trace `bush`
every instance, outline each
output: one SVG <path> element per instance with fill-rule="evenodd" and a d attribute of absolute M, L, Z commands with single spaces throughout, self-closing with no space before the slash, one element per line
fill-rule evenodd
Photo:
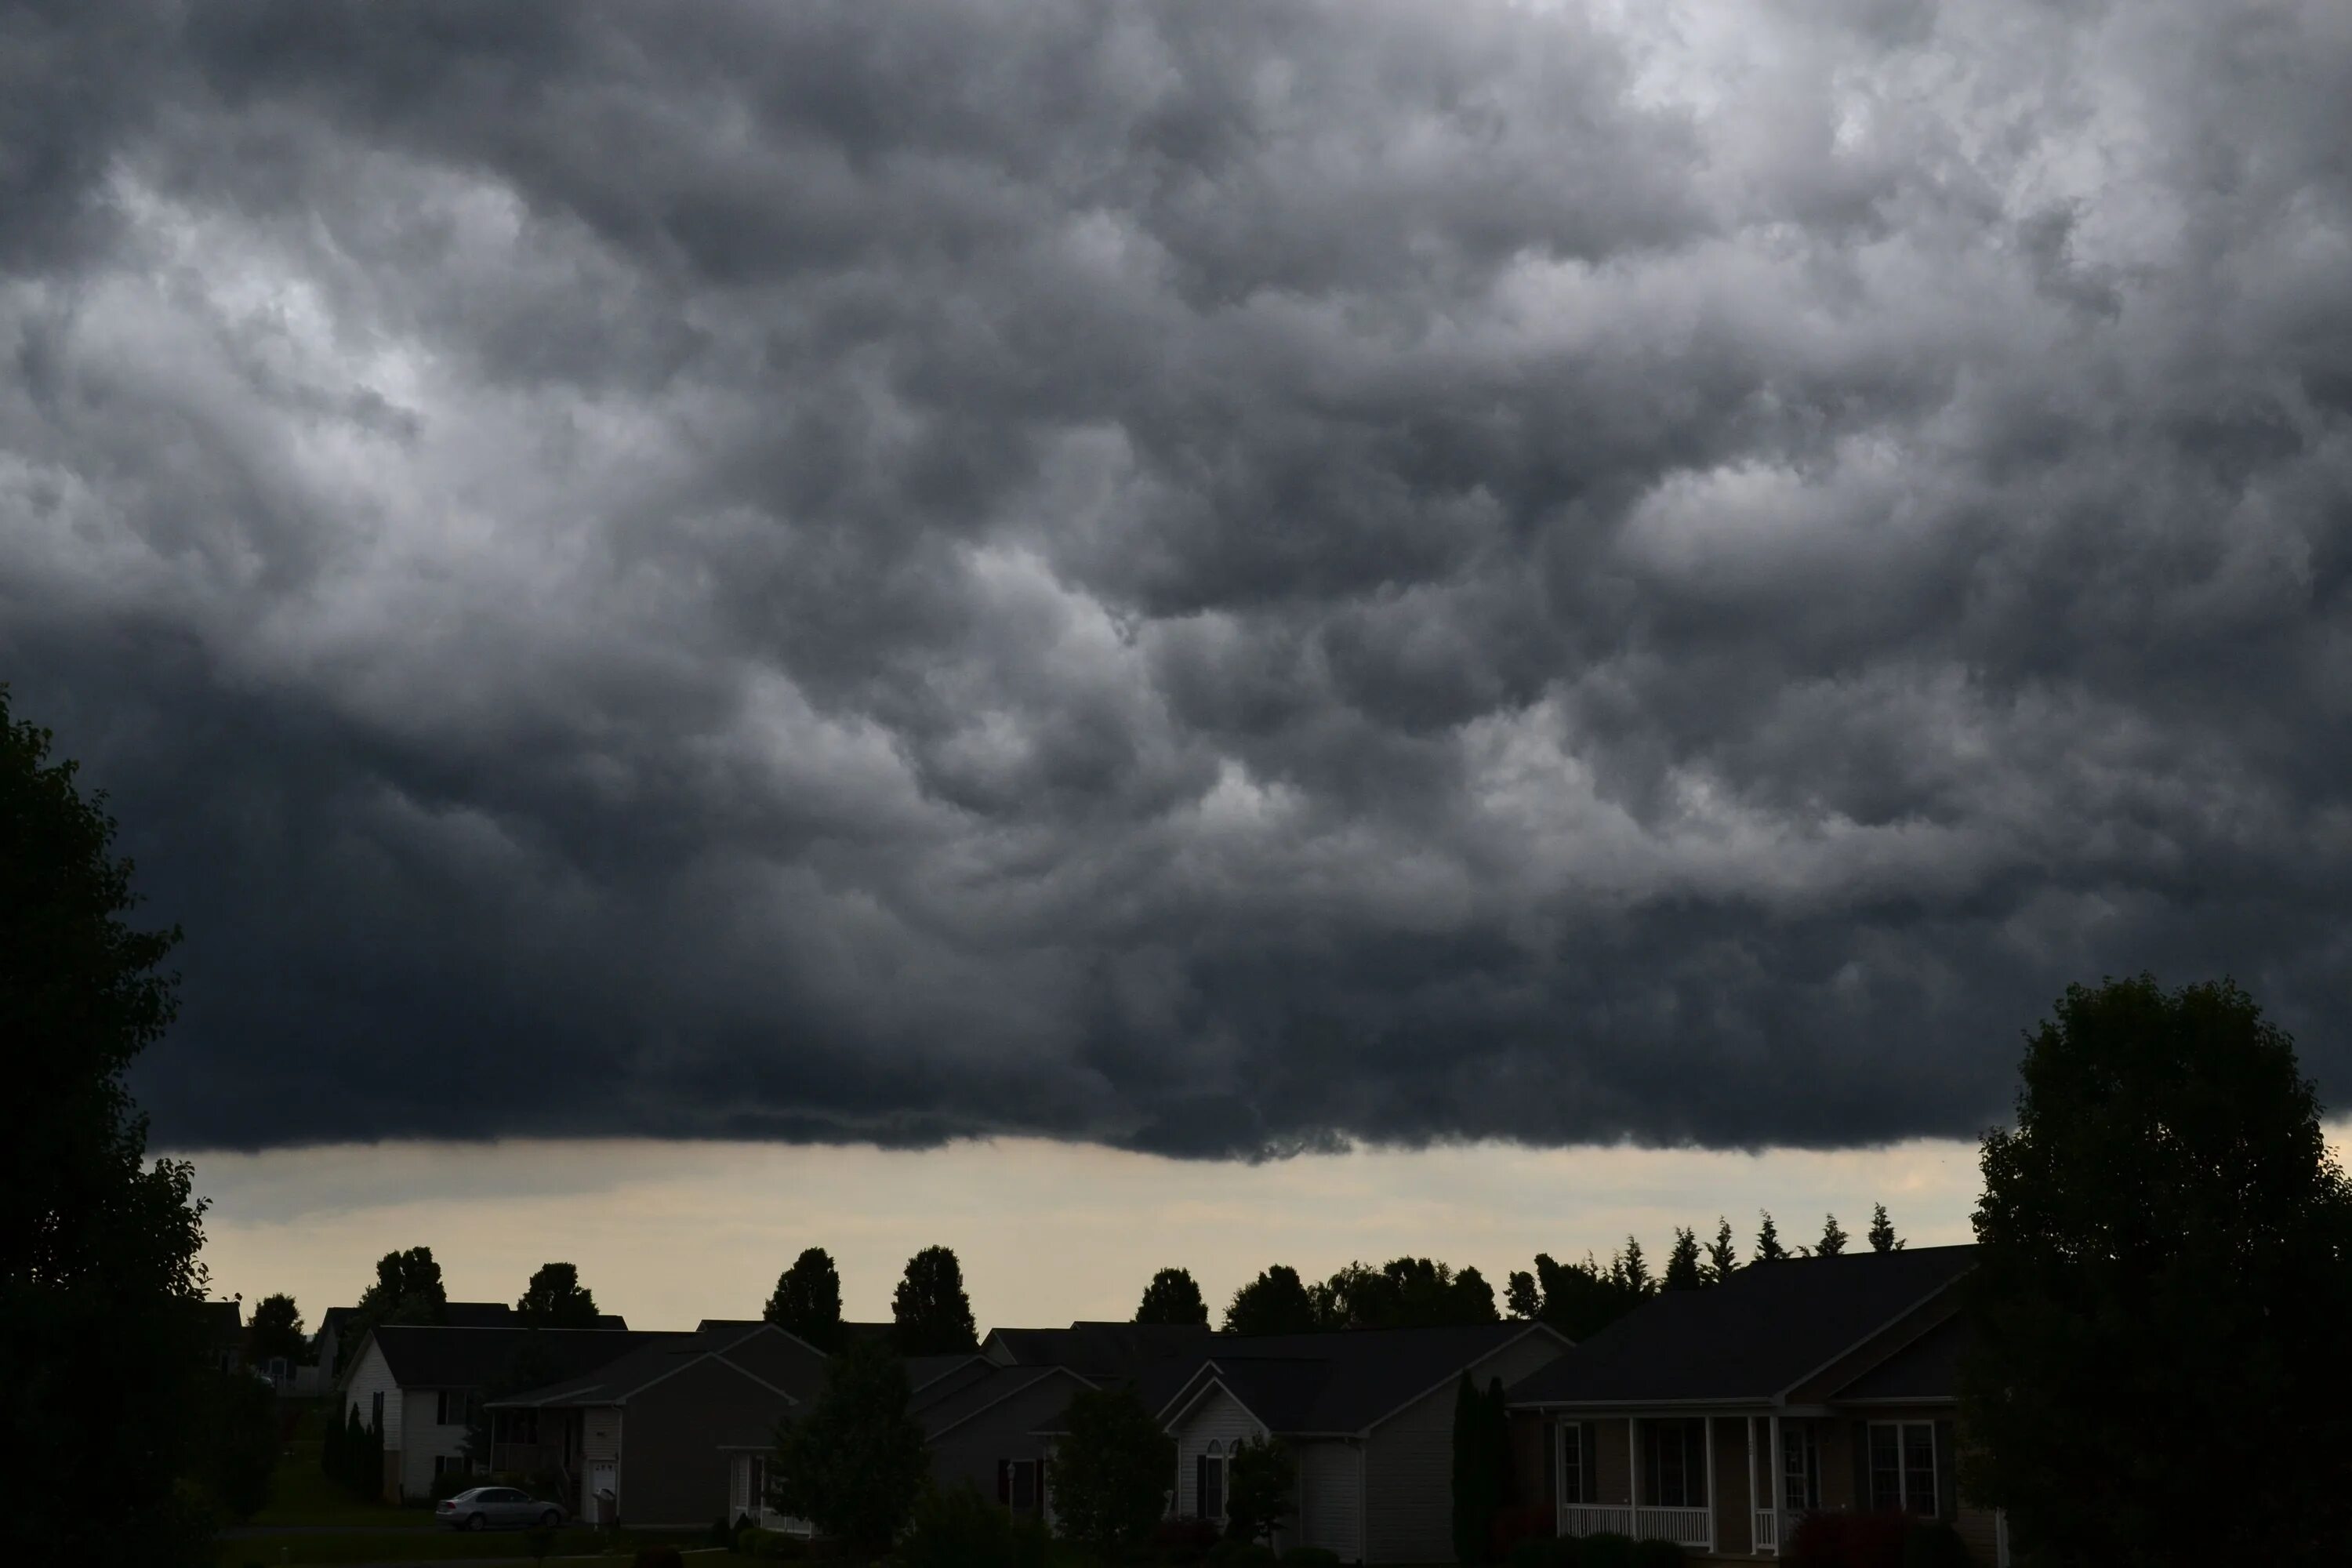
<path fill-rule="evenodd" d="M 1336 1552 L 1326 1548 L 1307 1546 L 1296 1546 L 1283 1553 L 1280 1561 L 1285 1568 L 1340 1568 L 1341 1560 Z"/>
<path fill-rule="evenodd" d="M 759 1528 L 743 1523 L 735 1531 L 734 1550 L 738 1554 L 772 1561 L 802 1561 L 810 1555 L 809 1543 L 801 1538 L 785 1532 Z"/>
<path fill-rule="evenodd" d="M 1521 1504 L 1498 1510 L 1494 1517 L 1491 1542 L 1493 1558 L 1501 1562 L 1507 1560 L 1521 1542 L 1535 1539 L 1549 1545 L 1559 1538 L 1554 1509 L 1549 1501 Z"/>
<path fill-rule="evenodd" d="M 1802 1516 L 1791 1535 L 1790 1556 L 1802 1568 L 1903 1568 L 1906 1537 L 1912 1532 L 1914 1521 L 1901 1513 L 1851 1513 L 1818 1511 Z"/>
<path fill-rule="evenodd" d="M 1223 1534 L 1215 1521 L 1193 1516 L 1178 1516 L 1163 1520 L 1157 1530 L 1155 1557 L 1160 1562 L 1174 1564 L 1189 1564 L 1202 1562 Z"/>
<path fill-rule="evenodd" d="M 976 1489 L 967 1485 L 946 1490 L 928 1488 L 917 1503 L 909 1531 L 898 1546 L 895 1560 L 905 1568 L 1043 1568 L 1046 1543 L 1041 1529 L 982 1499 Z"/>
<path fill-rule="evenodd" d="M 1505 1560 L 1507 1568 L 1578 1568 L 1578 1542 L 1573 1537 L 1552 1539 L 1526 1536 L 1512 1544 Z"/>
<path fill-rule="evenodd" d="M 1601 1532 L 1582 1538 L 1578 1544 L 1575 1561 L 1579 1568 L 1633 1568 L 1636 1563 L 1635 1543 L 1632 1537 L 1613 1532 Z"/>
<path fill-rule="evenodd" d="M 1209 1552 L 1206 1561 L 1213 1568 L 1256 1568 L 1260 1565 L 1279 1565 L 1280 1558 L 1271 1547 L 1261 1542 L 1228 1537 L 1218 1542 Z"/>
<path fill-rule="evenodd" d="M 1635 1568 L 1680 1568 L 1685 1559 L 1685 1550 L 1678 1544 L 1668 1541 L 1651 1539 L 1637 1542 L 1632 1554 Z"/>
<path fill-rule="evenodd" d="M 651 1545 L 639 1548 L 634 1558 L 634 1568 L 684 1568 L 682 1554 L 675 1545 Z"/>
<path fill-rule="evenodd" d="M 1904 1537 L 1900 1561 L 1901 1568 L 1970 1568 L 1970 1560 L 1965 1545 L 1951 1526 L 1938 1522 L 1923 1522 L 1913 1527 Z"/>

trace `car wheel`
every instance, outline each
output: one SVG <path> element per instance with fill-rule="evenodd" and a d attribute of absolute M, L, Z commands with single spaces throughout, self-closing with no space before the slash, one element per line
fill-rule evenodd
<path fill-rule="evenodd" d="M 467 1531 L 476 1531 L 484 1530 L 487 1526 L 486 1515 L 477 1512 L 470 1515 L 466 1521 L 465 1527 Z"/>
<path fill-rule="evenodd" d="M 541 1527 L 552 1530 L 560 1525 L 560 1516 L 557 1511 L 551 1510 L 541 1514 L 539 1521 Z"/>

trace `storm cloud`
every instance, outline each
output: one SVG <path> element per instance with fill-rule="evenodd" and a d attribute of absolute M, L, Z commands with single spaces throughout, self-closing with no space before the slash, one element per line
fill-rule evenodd
<path fill-rule="evenodd" d="M 110 792 L 155 916 L 185 925 L 184 1019 L 139 1079 L 160 1136 L 181 1147 L 541 1132 L 909 1142 L 1015 1131 L 1205 1156 L 1461 1138 L 1834 1146 L 1976 1129 L 2005 1113 L 2020 1035 L 2069 980 L 2235 973 L 2296 1031 L 2324 1091 L 2352 1092 L 2343 1004 L 2352 900 L 2352 11 L 2334 0 L 1507 5 L 1485 1 L 365 5 L 20 7 L 0 53 L 0 678 Z"/>

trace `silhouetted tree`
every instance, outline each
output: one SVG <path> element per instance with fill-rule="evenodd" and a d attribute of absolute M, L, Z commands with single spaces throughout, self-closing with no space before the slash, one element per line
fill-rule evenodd
<path fill-rule="evenodd" d="M 1354 1261 L 1309 1291 L 1318 1322 L 1326 1328 L 1396 1328 L 1497 1321 L 1493 1289 L 1474 1267 L 1455 1274 L 1447 1264 L 1424 1258 L 1400 1257 L 1375 1269 Z"/>
<path fill-rule="evenodd" d="M 1064 1415 L 1067 1434 L 1055 1444 L 1048 1469 L 1056 1529 L 1104 1561 L 1126 1561 L 1152 1540 L 1163 1512 L 1167 1489 L 1177 1464 L 1177 1444 L 1131 1387 L 1118 1386 L 1074 1394 Z"/>
<path fill-rule="evenodd" d="M 50 759 L 51 734 L 14 718 L 0 686 L 0 1023 L 16 1114 L 0 1150 L 0 1442 L 6 1449 L 6 1527 L 15 1557 L 27 1563 L 176 1564 L 209 1561 L 208 1527 L 173 1488 L 199 1458 L 203 1328 L 202 1203 L 192 1199 L 189 1165 L 146 1159 L 147 1124 L 123 1082 L 127 1068 L 173 1021 L 174 978 L 161 969 L 180 932 L 132 928 L 132 864 L 114 855 L 115 825 L 99 795 L 82 795 L 73 763 Z"/>
<path fill-rule="evenodd" d="M 1663 1289 L 1669 1290 L 1696 1290 L 1706 1283 L 1701 1268 L 1699 1246 L 1693 1228 L 1676 1226 L 1674 1231 L 1675 1240 L 1662 1282 Z"/>
<path fill-rule="evenodd" d="M 1727 1281 L 1738 1267 L 1731 1227 L 1727 1218 L 1719 1216 L 1717 1231 L 1714 1241 L 1708 1246 L 1705 1281 L 1710 1285 L 1718 1285 Z"/>
<path fill-rule="evenodd" d="M 782 1327 L 814 1348 L 829 1352 L 838 1348 L 843 1338 L 840 1283 L 834 1260 L 824 1248 L 809 1247 L 781 1275 L 763 1311 L 765 1321 Z"/>
<path fill-rule="evenodd" d="M 1885 1205 L 1881 1203 L 1874 1205 L 1873 1221 L 1867 1232 L 1867 1238 L 1873 1250 L 1880 1254 L 1900 1249 L 1904 1245 L 1892 1225 Z"/>
<path fill-rule="evenodd" d="M 1542 1299 L 1535 1275 L 1526 1270 L 1512 1270 L 1507 1277 L 1506 1304 L 1510 1318 L 1520 1320 L 1536 1320 L 1541 1315 Z"/>
<path fill-rule="evenodd" d="M 1320 1327 L 1309 1291 L 1294 1268 L 1280 1264 L 1271 1266 L 1236 1291 L 1223 1316 L 1225 1332 L 1256 1335 L 1308 1332 Z"/>
<path fill-rule="evenodd" d="M 975 1321 L 965 1289 L 957 1256 L 950 1247 L 935 1245 L 920 1250 L 909 1259 L 894 1296 L 894 1344 L 900 1354 L 910 1356 L 972 1351 L 979 1347 Z"/>
<path fill-rule="evenodd" d="M 242 1524 L 268 1503 L 279 1453 L 277 1397 L 270 1384 L 243 1370 L 222 1372 L 206 1369 L 201 1379 L 201 1438 L 194 1477 L 224 1519 L 232 1523 Z"/>
<path fill-rule="evenodd" d="M 2167 992 L 2147 976 L 2069 991 L 2026 1045 L 2015 1128 L 1984 1137 L 1976 1266 L 1965 1286 L 1973 1342 L 1961 1378 L 1964 1487 L 1979 1504 L 2006 1508 L 2020 1552 L 2037 1565 L 2338 1563 L 2352 1533 L 2352 1496 L 2343 1460 L 2352 1443 L 2352 1366 L 2343 1337 L 2352 1316 L 2352 1193 L 2328 1151 L 2314 1087 L 2302 1077 L 2292 1040 L 2231 982 Z M 2230 1506 L 2185 1507 L 2183 1478 Z"/>
<path fill-rule="evenodd" d="M 1226 1500 L 1228 1537 L 1239 1540 L 1270 1542 L 1283 1521 L 1293 1512 L 1299 1476 L 1296 1454 L 1278 1439 L 1253 1437 L 1235 1444 L 1228 1464 Z"/>
<path fill-rule="evenodd" d="M 929 1463 L 922 1430 L 909 1412 L 910 1390 L 905 1365 L 887 1345 L 869 1340 L 852 1343 L 830 1360 L 823 1386 L 808 1405 L 777 1429 L 769 1501 L 782 1512 L 811 1521 L 820 1531 L 868 1553 L 887 1550 L 911 1513 Z"/>
<path fill-rule="evenodd" d="M 293 1297 L 283 1293 L 267 1296 L 257 1304 L 247 1324 L 244 1354 L 248 1366 L 266 1367 L 272 1358 L 284 1358 L 290 1366 L 311 1360 L 301 1318 Z"/>
<path fill-rule="evenodd" d="M 1143 1292 L 1134 1320 L 1137 1323 L 1207 1325 L 1208 1309 L 1198 1286 L 1187 1269 L 1168 1267 L 1158 1271 Z"/>
<path fill-rule="evenodd" d="M 1759 1210 L 1760 1225 L 1754 1249 L 1756 1263 L 1768 1263 L 1784 1260 L 1790 1256 L 1779 1238 L 1776 1225 L 1769 1211 Z"/>
<path fill-rule="evenodd" d="M 364 1290 L 352 1315 L 345 1321 L 341 1344 L 341 1357 L 347 1362 L 370 1331 L 383 1323 L 438 1323 L 446 1321 L 446 1298 L 440 1269 L 429 1247 L 421 1246 L 385 1254 L 376 1264 L 376 1280 Z"/>
<path fill-rule="evenodd" d="M 531 1277 L 515 1310 L 524 1324 L 534 1328 L 593 1329 L 601 1319 L 591 1291 L 580 1284 L 576 1267 L 569 1262 L 546 1262 Z"/>
<path fill-rule="evenodd" d="M 1841 1256 L 1845 1249 L 1849 1237 L 1839 1225 L 1834 1214 L 1825 1215 L 1824 1230 L 1815 1250 L 1817 1256 L 1826 1258 Z"/>
<path fill-rule="evenodd" d="M 1510 1500 L 1512 1473 L 1508 1422 L 1505 1394 L 1497 1379 L 1482 1392 L 1465 1373 L 1458 1379 L 1453 1432 L 1452 1489 L 1452 1535 L 1457 1562 L 1468 1563 L 1494 1562 L 1494 1523 L 1498 1513 Z"/>
<path fill-rule="evenodd" d="M 1654 1283 L 1648 1271 L 1643 1250 L 1637 1237 L 1629 1234 L 1623 1250 L 1612 1259 L 1612 1271 L 1637 1297 L 1645 1297 L 1654 1292 Z"/>
<path fill-rule="evenodd" d="M 1535 1258 L 1535 1274 L 1541 1298 L 1537 1317 L 1572 1340 L 1585 1340 L 1637 1306 L 1645 1295 L 1627 1279 L 1622 1255 L 1604 1269 L 1588 1254 L 1582 1263 L 1561 1265 L 1544 1253 Z"/>

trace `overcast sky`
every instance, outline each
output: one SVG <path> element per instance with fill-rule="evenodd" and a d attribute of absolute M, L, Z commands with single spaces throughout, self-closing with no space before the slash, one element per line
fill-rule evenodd
<path fill-rule="evenodd" d="M 396 5 L 20 5 L 0 55 L 0 678 L 111 795 L 156 918 L 183 922 L 184 1019 L 137 1079 L 162 1141 L 183 1149 L 518 1135 L 913 1144 L 1004 1134 L 1198 1157 L 1459 1140 L 1844 1148 L 1970 1132 L 2006 1112 L 2021 1034 L 2070 980 L 2236 974 L 2293 1029 L 2336 1110 L 2352 1094 L 2343 988 L 2352 930 L 2352 15 L 2342 0 L 1739 0 L 1573 5 L 929 0 Z"/>

